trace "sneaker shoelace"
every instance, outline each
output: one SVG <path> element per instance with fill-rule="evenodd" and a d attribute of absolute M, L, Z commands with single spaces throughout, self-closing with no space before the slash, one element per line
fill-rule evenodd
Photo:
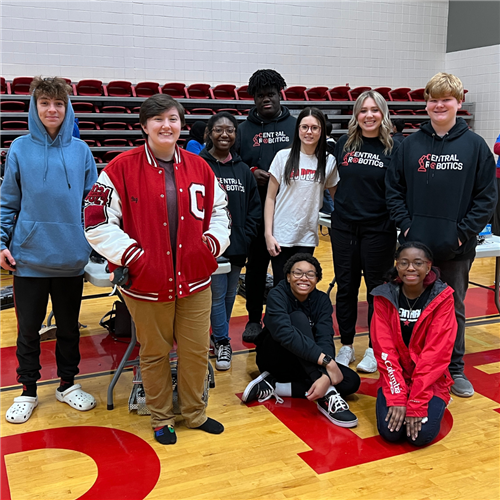
<path fill-rule="evenodd" d="M 218 349 L 218 357 L 217 355 L 218 361 L 224 362 L 228 362 L 231 361 L 232 350 L 230 346 L 231 345 L 220 345 Z"/>
<path fill-rule="evenodd" d="M 276 393 L 275 389 L 270 383 L 265 380 L 261 381 L 264 382 L 270 388 L 268 389 L 260 390 L 258 394 L 258 402 L 262 403 L 268 400 L 272 397 L 275 397 L 276 401 L 276 403 L 282 403 L 285 401 Z"/>
<path fill-rule="evenodd" d="M 337 412 L 349 410 L 349 406 L 345 400 L 336 392 L 332 393 L 328 396 L 328 412 L 331 413 L 337 413 Z"/>

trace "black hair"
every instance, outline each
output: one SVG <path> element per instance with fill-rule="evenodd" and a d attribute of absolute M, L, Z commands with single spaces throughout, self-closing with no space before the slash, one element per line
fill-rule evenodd
<path fill-rule="evenodd" d="M 288 259 L 285 264 L 283 270 L 285 276 L 291 273 L 292 268 L 297 262 L 304 261 L 314 265 L 316 271 L 318 283 L 322 278 L 322 269 L 320 264 L 318 260 L 312 255 L 308 253 L 297 253 Z"/>
<path fill-rule="evenodd" d="M 278 90 L 278 92 L 285 88 L 286 88 L 286 82 L 280 74 L 274 70 L 270 69 L 264 69 L 262 70 L 258 70 L 250 77 L 248 85 L 247 91 L 249 95 L 254 96 L 260 90 L 267 88 L 274 88 Z"/>
<path fill-rule="evenodd" d="M 206 150 L 209 151 L 212 149 L 213 145 L 210 135 L 215 125 L 220 119 L 227 118 L 233 124 L 236 132 L 238 127 L 238 123 L 235 117 L 231 113 L 224 111 L 222 111 L 213 116 L 209 119 L 206 127 L 207 129 Z M 234 144 L 231 148 L 231 153 L 233 152 Z"/>
<path fill-rule="evenodd" d="M 411 248 L 415 248 L 421 250 L 424 254 L 427 260 L 432 264 L 433 260 L 433 255 L 431 250 L 424 244 L 420 242 L 410 241 L 406 242 L 399 246 L 395 253 L 395 260 L 397 260 L 403 250 Z M 389 270 L 386 275 L 386 281 L 392 281 L 398 278 L 398 272 L 396 266 L 395 266 Z M 433 269 L 438 277 L 439 275 L 436 268 L 432 267 L 432 271 Z"/>
<path fill-rule="evenodd" d="M 313 107 L 307 107 L 302 110 L 297 119 L 294 134 L 291 150 L 285 165 L 284 174 L 284 180 L 286 185 L 290 185 L 291 179 L 299 175 L 299 170 L 301 143 L 299 135 L 299 129 L 302 119 L 308 116 L 312 116 L 317 119 L 321 128 L 320 133 L 320 137 L 315 150 L 315 155 L 318 161 L 317 168 L 315 174 L 314 181 L 323 182 L 325 178 L 327 150 L 326 143 L 326 126 L 325 117 L 320 109 Z"/>
<path fill-rule="evenodd" d="M 325 117 L 326 123 L 325 133 L 326 131 L 326 135 L 328 138 L 331 134 L 333 127 L 332 123 Z"/>
<path fill-rule="evenodd" d="M 194 140 L 201 144 L 205 143 L 204 142 L 204 135 L 206 127 L 206 122 L 199 120 L 194 122 L 190 129 L 189 134 L 184 145 L 186 148 L 189 141 Z"/>
<path fill-rule="evenodd" d="M 405 126 L 405 124 L 404 120 L 395 118 L 391 120 L 394 127 L 396 127 L 397 132 L 400 133 L 402 132 Z"/>
<path fill-rule="evenodd" d="M 146 125 L 148 119 L 161 114 L 170 109 L 174 108 L 178 111 L 182 126 L 185 126 L 184 110 L 183 106 L 177 101 L 167 94 L 155 94 L 144 101 L 140 107 L 139 120 L 142 126 Z M 148 136 L 142 129 L 142 135 L 146 140 Z"/>

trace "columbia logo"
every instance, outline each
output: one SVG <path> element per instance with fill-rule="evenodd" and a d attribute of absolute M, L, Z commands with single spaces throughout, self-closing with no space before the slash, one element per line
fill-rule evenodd
<path fill-rule="evenodd" d="M 383 361 L 386 361 L 388 357 L 388 354 L 386 353 L 382 353 L 382 355 L 381 356 Z"/>

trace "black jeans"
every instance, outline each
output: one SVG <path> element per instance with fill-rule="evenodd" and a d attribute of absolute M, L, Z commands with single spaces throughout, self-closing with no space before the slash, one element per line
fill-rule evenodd
<path fill-rule="evenodd" d="M 465 260 L 437 261 L 433 264 L 441 270 L 441 280 L 445 282 L 453 288 L 454 292 L 454 298 L 455 314 L 457 322 L 457 334 L 449 367 L 451 376 L 463 374 L 464 368 L 464 364 L 463 357 L 465 353 L 465 303 L 464 303 L 469 281 L 469 272 L 474 260 L 473 258 Z"/>
<path fill-rule="evenodd" d="M 388 427 L 388 422 L 385 421 L 388 411 L 386 400 L 380 387 L 377 394 L 376 407 L 377 428 L 380 435 L 386 440 L 390 442 L 396 442 L 405 439 L 414 446 L 423 446 L 429 444 L 437 437 L 446 406 L 445 402 L 440 398 L 433 396 L 428 405 L 428 420 L 422 427 L 415 441 L 406 435 L 406 427 L 403 423 L 399 431 L 395 431 L 391 432 Z"/>
<path fill-rule="evenodd" d="M 334 211 L 331 217 L 332 222 L 330 234 L 337 290 L 336 299 L 336 315 L 343 345 L 351 345 L 354 339 L 357 316 L 358 295 L 362 272 L 366 283 L 368 308 L 368 324 L 369 328 L 373 312 L 373 298 L 370 293 L 375 287 L 384 283 L 384 276 L 394 264 L 394 258 L 396 246 L 396 229 L 394 223 L 388 219 L 381 222 L 369 225 L 354 225 L 346 222 Z"/>
<path fill-rule="evenodd" d="M 288 259 L 294 255 L 300 253 L 307 253 L 313 255 L 315 248 L 316 247 L 295 246 L 293 247 L 281 247 L 281 251 L 276 257 L 272 257 L 271 261 L 273 272 L 273 278 L 274 286 L 275 286 L 286 277 L 283 271 L 284 266 Z"/>
<path fill-rule="evenodd" d="M 256 362 L 260 372 L 268 371 L 275 377 L 278 382 L 292 382 L 292 397 L 304 398 L 312 383 L 323 375 L 317 363 L 311 362 L 294 354 L 273 339 L 269 331 L 265 330 L 258 339 Z M 360 385 L 360 377 L 351 369 L 342 365 L 338 365 L 344 377 L 342 381 L 335 387 L 343 398 L 357 391 Z M 314 328 L 312 328 L 306 315 L 300 311 L 295 311 L 290 315 L 293 326 L 298 330 L 298 334 L 304 335 L 314 340 Z M 323 353 L 334 357 L 335 350 L 332 344 L 332 351 Z"/>
<path fill-rule="evenodd" d="M 33 384 L 41 378 L 40 351 L 40 338 L 39 331 L 46 316 L 49 294 L 51 299 L 57 327 L 56 352 L 57 376 L 66 381 L 72 380 L 79 372 L 78 365 L 80 361 L 79 342 L 80 335 L 78 322 L 83 288 L 83 275 L 76 277 L 44 278 L 14 277 L 14 296 L 18 326 L 17 349 L 16 353 L 19 365 L 17 369 L 18 381 L 25 385 Z"/>

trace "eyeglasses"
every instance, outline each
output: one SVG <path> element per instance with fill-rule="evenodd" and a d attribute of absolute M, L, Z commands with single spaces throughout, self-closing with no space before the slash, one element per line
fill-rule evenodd
<path fill-rule="evenodd" d="M 311 280 L 315 279 L 317 277 L 317 273 L 314 271 L 310 271 L 304 272 L 300 270 L 296 269 L 291 272 L 291 274 L 297 279 L 301 279 L 304 275 L 307 279 Z"/>
<path fill-rule="evenodd" d="M 421 268 L 427 263 L 429 263 L 429 261 L 424 261 L 418 260 L 411 262 L 407 260 L 398 260 L 396 263 L 397 268 L 404 270 L 408 268 L 410 264 L 416 269 L 420 269 Z"/>
<path fill-rule="evenodd" d="M 302 132 L 307 133 L 309 129 L 314 133 L 318 133 L 321 129 L 321 127 L 316 125 L 309 126 L 304 124 L 303 124 L 299 126 L 299 128 Z"/>
<path fill-rule="evenodd" d="M 217 134 L 222 134 L 225 132 L 230 135 L 234 134 L 235 132 L 235 128 L 233 127 L 224 128 L 220 127 L 215 127 L 211 130 Z"/>

